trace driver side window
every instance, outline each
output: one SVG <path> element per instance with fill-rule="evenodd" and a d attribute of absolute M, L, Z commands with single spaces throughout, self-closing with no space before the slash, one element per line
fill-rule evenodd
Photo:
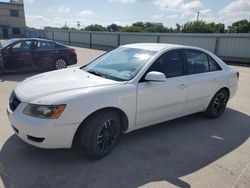
<path fill-rule="evenodd" d="M 180 50 L 173 50 L 165 53 L 154 62 L 151 66 L 147 72 L 155 71 L 164 73 L 166 77 L 167 78 L 179 76 L 183 75 L 183 64 L 182 51 Z"/>
<path fill-rule="evenodd" d="M 13 51 L 11 52 L 19 52 L 28 51 L 30 50 L 32 45 L 32 41 L 22 41 L 20 42 L 19 42 L 12 46 L 11 50 Z"/>

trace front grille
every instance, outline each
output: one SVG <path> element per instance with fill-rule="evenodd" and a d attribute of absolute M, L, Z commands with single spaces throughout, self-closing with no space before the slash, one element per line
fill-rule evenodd
<path fill-rule="evenodd" d="M 21 102 L 17 97 L 15 93 L 13 92 L 15 91 L 13 91 L 10 97 L 9 101 L 9 105 L 10 109 L 14 112 Z"/>

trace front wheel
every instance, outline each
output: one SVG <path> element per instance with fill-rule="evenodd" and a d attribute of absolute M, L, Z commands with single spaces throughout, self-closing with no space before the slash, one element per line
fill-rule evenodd
<path fill-rule="evenodd" d="M 223 90 L 219 90 L 214 96 L 210 102 L 210 103 L 206 111 L 205 110 L 205 115 L 210 118 L 217 118 L 221 116 L 225 109 L 228 101 L 229 100 L 229 96 L 225 89 L 221 89 Z"/>
<path fill-rule="evenodd" d="M 115 146 L 117 142 L 120 135 L 121 129 L 121 122 L 117 112 L 110 111 L 105 111 L 98 113 L 91 116 L 84 124 L 82 130 L 81 128 L 79 140 L 80 149 L 84 149 L 90 157 L 96 158 L 100 158 L 105 156 L 111 152 Z"/>
<path fill-rule="evenodd" d="M 64 59 L 60 58 L 58 59 L 56 59 L 54 64 L 54 68 L 55 70 L 59 70 L 62 69 L 67 68 L 67 63 Z"/>

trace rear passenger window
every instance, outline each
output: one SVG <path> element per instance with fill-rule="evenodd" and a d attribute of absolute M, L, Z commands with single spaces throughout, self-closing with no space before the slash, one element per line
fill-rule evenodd
<path fill-rule="evenodd" d="M 43 41 L 37 41 L 37 49 L 54 49 L 55 48 L 55 44 L 51 42 Z"/>
<path fill-rule="evenodd" d="M 216 61 L 209 56 L 208 57 L 209 64 L 210 70 L 211 71 L 216 71 L 221 70 L 221 68 Z"/>
<path fill-rule="evenodd" d="M 208 58 L 206 54 L 202 52 L 194 50 L 188 50 L 186 51 L 187 65 L 188 73 L 191 74 L 193 74 L 207 72 L 209 71 L 209 67 Z"/>
<path fill-rule="evenodd" d="M 167 52 L 157 59 L 154 63 L 149 69 L 148 72 L 152 71 L 156 71 L 164 73 L 167 78 L 172 77 L 179 76 L 183 74 L 183 65 L 182 56 L 182 52 L 178 50 L 173 50 L 168 52 Z"/>

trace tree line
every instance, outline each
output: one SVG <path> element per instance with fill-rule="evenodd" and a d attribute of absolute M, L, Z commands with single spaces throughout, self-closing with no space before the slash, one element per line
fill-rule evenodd
<path fill-rule="evenodd" d="M 138 22 L 131 24 L 133 25 L 125 26 L 121 26 L 113 23 L 113 24 L 106 26 L 104 26 L 96 24 L 89 25 L 79 30 L 89 31 L 118 32 L 140 32 L 163 33 L 250 33 L 250 20 L 248 20 L 244 19 L 233 23 L 227 27 L 225 27 L 225 25 L 221 23 L 213 23 L 215 22 L 208 23 L 204 21 L 191 21 L 184 24 L 182 25 L 178 24 L 177 23 L 175 28 L 171 27 L 167 27 L 162 24 L 163 23 L 149 22 Z M 66 24 L 62 27 L 61 28 L 47 27 L 43 28 L 46 29 L 50 29 L 71 30 L 78 30 L 75 28 L 71 28 L 66 25 Z"/>

